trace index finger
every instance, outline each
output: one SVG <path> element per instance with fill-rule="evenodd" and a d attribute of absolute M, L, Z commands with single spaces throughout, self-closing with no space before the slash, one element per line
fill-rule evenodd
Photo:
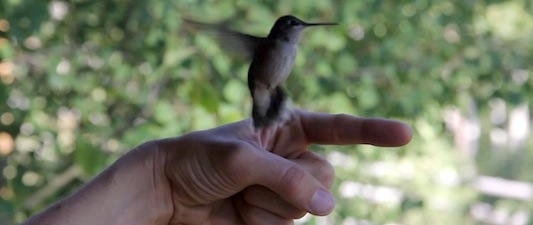
<path fill-rule="evenodd" d="M 402 146 L 410 142 L 412 138 L 412 131 L 409 125 L 399 121 L 377 118 L 362 118 L 344 114 L 333 114 L 319 113 L 304 111 L 299 111 L 300 119 L 308 142 L 315 144 L 331 144 L 336 145 L 359 144 L 368 144 L 385 147 L 393 147 Z"/>

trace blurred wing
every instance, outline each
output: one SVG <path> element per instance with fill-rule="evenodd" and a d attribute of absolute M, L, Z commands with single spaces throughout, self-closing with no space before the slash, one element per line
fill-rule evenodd
<path fill-rule="evenodd" d="M 184 19 L 186 25 L 192 28 L 205 31 L 210 33 L 215 36 L 218 40 L 222 48 L 227 51 L 244 57 L 251 60 L 255 52 L 266 42 L 266 38 L 263 38 L 241 33 L 230 29 L 225 26 L 221 24 L 211 24 L 205 23 Z"/>

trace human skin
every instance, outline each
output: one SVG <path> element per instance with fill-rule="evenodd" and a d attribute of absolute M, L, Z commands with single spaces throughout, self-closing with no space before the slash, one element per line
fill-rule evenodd
<path fill-rule="evenodd" d="M 335 115 L 296 110 L 291 110 L 292 119 L 284 126 L 255 131 L 250 119 L 204 131 L 192 132 L 179 137 L 150 141 L 128 152 L 85 186 L 27 221 L 24 225 L 43 224 L 179 224 L 186 225 L 293 224 L 293 220 L 309 213 L 316 215 L 327 215 L 334 209 L 335 201 L 329 190 L 334 180 L 334 170 L 325 158 L 308 150 L 310 144 L 334 145 L 367 144 L 386 147 L 401 146 L 411 141 L 412 133 L 410 127 L 402 122 L 382 119 L 368 119 L 345 115 Z"/>

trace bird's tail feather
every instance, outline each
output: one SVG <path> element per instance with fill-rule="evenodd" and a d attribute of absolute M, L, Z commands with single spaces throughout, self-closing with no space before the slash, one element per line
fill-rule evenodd
<path fill-rule="evenodd" d="M 278 86 L 270 92 L 269 100 L 270 100 L 268 108 L 262 111 L 256 103 L 254 98 L 254 105 L 252 111 L 253 122 L 255 128 L 260 128 L 269 126 L 276 122 L 285 122 L 287 114 L 285 111 L 287 111 L 289 102 L 288 97 L 286 93 L 282 87 Z"/>

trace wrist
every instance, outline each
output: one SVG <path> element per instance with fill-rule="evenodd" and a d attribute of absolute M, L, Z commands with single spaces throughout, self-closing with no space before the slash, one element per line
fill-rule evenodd
<path fill-rule="evenodd" d="M 168 224 L 173 211 L 172 201 L 168 198 L 170 191 L 169 183 L 163 169 L 164 156 L 154 143 L 146 143 L 129 152 L 83 187 L 71 195 L 48 208 L 43 212 L 26 221 L 25 225 L 39 224 L 44 225 L 52 224 L 56 225 L 67 224 L 130 224 L 134 225 L 153 224 Z"/>
<path fill-rule="evenodd" d="M 144 185 L 141 187 L 131 189 L 138 191 L 135 195 L 138 196 L 142 196 L 142 200 L 138 202 L 143 204 L 143 208 L 146 210 L 144 216 L 154 224 L 168 224 L 174 210 L 172 201 L 170 184 L 165 173 L 165 169 L 164 166 L 166 158 L 165 152 L 160 149 L 156 141 L 151 141 L 143 144 L 128 153 L 124 158 L 124 160 L 134 160 L 134 163 L 130 162 L 124 163 L 125 167 L 124 170 L 139 170 L 138 173 L 128 173 L 136 177 L 133 179 L 139 182 L 132 182 L 133 187 L 140 185 Z M 137 168 L 127 168 L 132 166 Z"/>

